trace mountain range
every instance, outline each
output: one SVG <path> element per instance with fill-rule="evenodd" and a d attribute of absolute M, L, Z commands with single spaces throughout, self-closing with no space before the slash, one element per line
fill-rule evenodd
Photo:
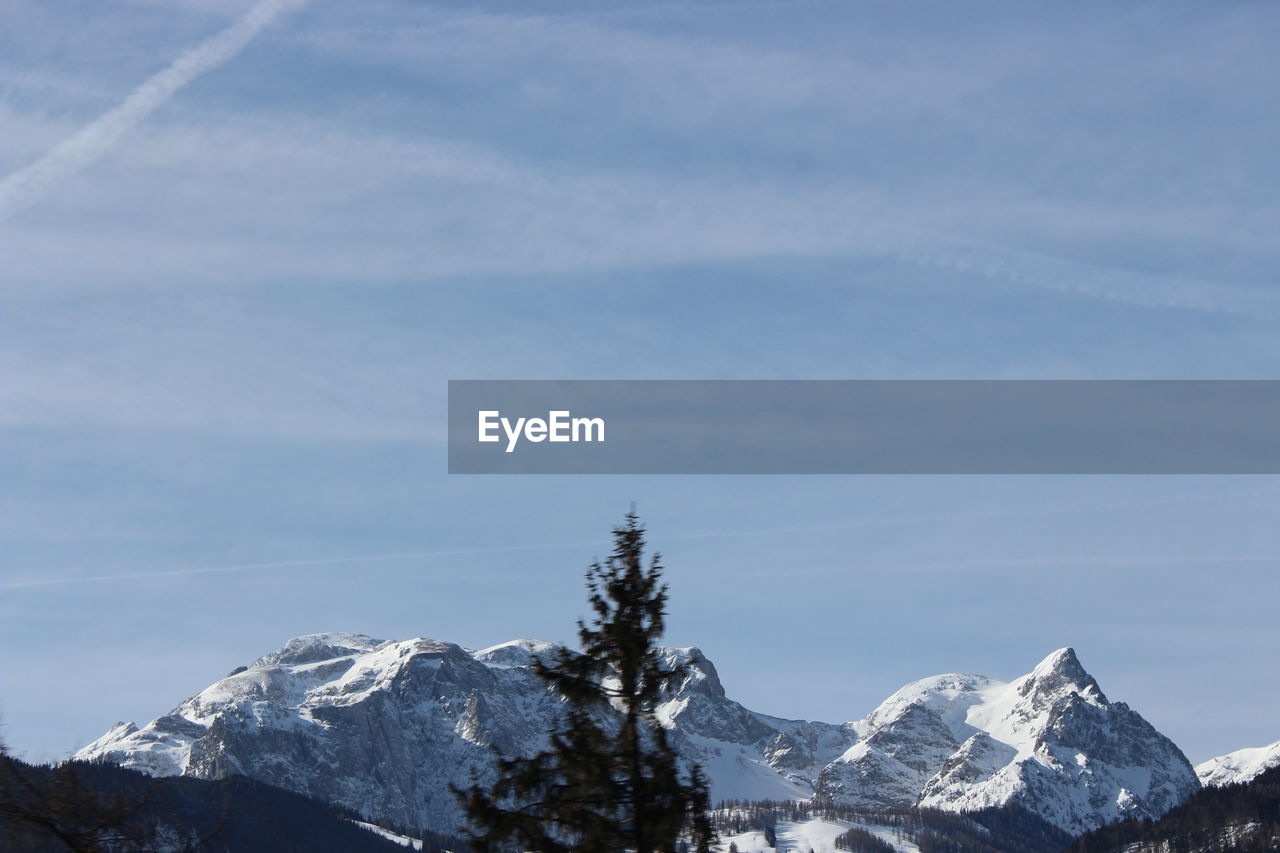
<path fill-rule="evenodd" d="M 1014 804 L 1074 835 L 1123 817 L 1156 818 L 1200 789 L 1202 783 L 1181 751 L 1126 704 L 1110 701 L 1071 649 L 1059 649 L 1011 683 L 973 674 L 940 675 L 907 684 L 865 717 L 839 724 L 784 719 L 747 709 L 727 696 L 713 663 L 695 648 L 661 650 L 669 665 L 683 665 L 683 675 L 664 696 L 656 714 L 686 761 L 700 763 L 710 780 L 713 800 L 801 799 L 869 809 L 922 806 L 955 812 Z M 557 645 L 522 639 L 479 650 L 427 639 L 383 642 L 361 634 L 329 633 L 300 637 L 232 673 L 141 728 L 121 722 L 77 754 L 80 759 L 108 761 L 156 776 L 186 775 L 213 780 L 239 774 L 346 807 L 384 824 L 448 832 L 462 824 L 450 786 L 493 781 L 496 753 L 512 756 L 536 753 L 559 721 L 561 701 L 533 672 L 533 659 L 558 651 Z"/>

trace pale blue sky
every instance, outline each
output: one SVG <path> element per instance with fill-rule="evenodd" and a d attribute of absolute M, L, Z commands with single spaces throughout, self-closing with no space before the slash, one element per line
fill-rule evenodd
<path fill-rule="evenodd" d="M 766 712 L 835 721 L 859 717 L 907 680 L 955 669 L 1013 678 L 1056 647 L 1072 644 L 1112 698 L 1128 701 L 1196 759 L 1280 738 L 1276 680 L 1280 484 L 1272 477 L 1033 478 L 451 478 L 444 474 L 444 383 L 450 378 L 1280 378 L 1278 8 L 1270 3 L 989 4 L 782 2 L 624 4 L 343 2 L 315 0 L 199 51 L 163 98 L 140 85 L 241 18 L 252 4 L 189 0 L 0 0 L 0 708 L 6 741 L 37 759 L 63 755 L 122 719 L 146 720 L 295 634 L 334 630 L 485 645 L 523 635 L 566 641 L 584 608 L 580 574 L 634 500 L 670 566 L 672 643 L 700 645 L 719 666 L 730 695 Z M 328 562 L 188 574 L 180 571 L 314 561 Z"/>

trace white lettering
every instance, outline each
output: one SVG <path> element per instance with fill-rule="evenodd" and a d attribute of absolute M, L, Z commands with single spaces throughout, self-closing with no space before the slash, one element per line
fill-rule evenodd
<path fill-rule="evenodd" d="M 572 423 L 572 441 L 576 442 L 580 441 L 591 442 L 595 441 L 604 442 L 605 438 L 604 429 L 605 424 L 603 418 L 573 418 Z M 579 428 L 583 429 L 584 437 L 579 438 Z"/>
<path fill-rule="evenodd" d="M 518 418 L 513 429 L 508 418 L 501 418 L 501 422 L 508 438 L 507 453 L 513 452 L 519 436 L 525 422 L 525 418 Z"/>
<path fill-rule="evenodd" d="M 478 441 L 483 443 L 486 442 L 499 442 L 499 435 L 489 433 L 496 428 L 500 425 L 494 420 L 500 415 L 499 411 L 493 410 L 478 411 Z"/>
<path fill-rule="evenodd" d="M 549 440 L 553 442 L 567 442 L 571 440 L 569 430 L 571 426 L 570 417 L 570 412 L 566 410 L 549 411 Z"/>
<path fill-rule="evenodd" d="M 555 442 L 603 442 L 605 438 L 605 422 L 603 418 L 572 417 L 569 410 L 549 410 L 547 419 L 539 418 L 518 418 L 514 420 L 502 416 L 499 410 L 483 410 L 478 412 L 478 430 L 477 441 L 485 443 L 500 442 L 499 427 L 506 437 L 505 452 L 512 453 L 521 439 L 536 443 L 548 440 Z"/>

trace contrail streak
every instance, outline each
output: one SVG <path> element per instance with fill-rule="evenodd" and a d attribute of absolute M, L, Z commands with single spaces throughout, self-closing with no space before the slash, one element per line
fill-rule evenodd
<path fill-rule="evenodd" d="M 1272 293 L 1158 273 L 1143 273 L 1005 248 L 974 245 L 931 243 L 920 249 L 899 250 L 893 253 L 895 257 L 915 265 L 978 275 L 991 280 L 1028 285 L 1098 299 L 1109 300 L 1147 307 L 1170 308 L 1221 314 L 1273 317 L 1280 312 L 1280 302 Z"/>
<path fill-rule="evenodd" d="M 556 544 L 479 548 L 460 548 L 439 550 L 270 562 L 195 568 L 76 577 L 64 577 L 0 582 L 0 589 L 27 588 L 34 587 L 209 574 L 243 572 L 268 569 L 300 568 L 327 565 L 438 558 L 456 556 L 509 553 L 591 547 L 599 543 L 577 542 Z"/>
<path fill-rule="evenodd" d="M 170 99 L 176 92 L 196 78 L 233 58 L 279 15 L 304 4 L 307 0 L 262 0 L 233 24 L 181 55 L 168 66 L 139 85 L 124 101 L 51 149 L 35 162 L 0 181 L 0 217 L 37 201 L 54 185 L 88 166 L 112 147 L 117 141 Z"/>
<path fill-rule="evenodd" d="M 850 520 L 840 522 L 730 530 L 726 529 L 662 536 L 664 542 L 680 542 L 835 531 L 868 528 L 917 525 L 944 522 L 973 522 L 1044 517 L 1160 507 L 1270 495 L 1268 490 L 1249 489 L 1178 495 L 1158 499 L 1088 504 L 1028 510 L 938 514 Z M 599 541 L 570 542 L 486 547 L 470 547 L 243 564 L 127 573 L 0 581 L 0 589 L 30 588 L 195 575 L 246 572 L 251 571 L 462 556 L 595 548 Z M 1185 561 L 1250 562 L 1264 560 L 1280 560 L 1280 556 L 1249 556 L 1189 558 Z M 922 564 L 903 568 L 926 569 L 958 564 Z M 1093 558 L 1061 557 L 1063 563 L 1077 564 Z M 1002 564 L 976 560 L 971 564 L 997 569 Z M 1120 558 L 1110 562 L 1133 564 Z M 805 574 L 828 573 L 820 569 Z M 1180 562 L 1176 559 L 1158 559 L 1167 562 Z"/>

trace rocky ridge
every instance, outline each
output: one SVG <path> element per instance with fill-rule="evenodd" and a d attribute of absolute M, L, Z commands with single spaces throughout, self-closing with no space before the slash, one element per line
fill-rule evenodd
<path fill-rule="evenodd" d="M 1194 772 L 1180 750 L 1123 703 L 1109 701 L 1069 648 L 1054 652 L 1027 675 L 1008 683 L 978 675 L 941 675 L 908 684 L 861 720 L 842 724 L 788 720 L 752 711 L 727 696 L 713 664 L 696 648 L 662 650 L 669 663 L 686 667 L 656 711 L 685 760 L 699 763 L 710 778 L 713 799 L 823 799 L 870 809 L 918 804 L 957 812 L 1014 802 L 1074 834 L 1122 816 L 1156 817 L 1200 788 Z M 120 723 L 77 754 L 80 758 L 106 760 L 153 774 L 218 778 L 241 774 L 355 809 L 375 820 L 448 832 L 462 820 L 449 787 L 493 780 L 495 753 L 526 756 L 541 749 L 560 715 L 560 700 L 533 674 L 532 658 L 556 651 L 557 646 L 524 639 L 476 651 L 434 640 L 380 641 L 364 635 L 335 633 L 301 636 L 205 689 L 145 726 Z"/>

